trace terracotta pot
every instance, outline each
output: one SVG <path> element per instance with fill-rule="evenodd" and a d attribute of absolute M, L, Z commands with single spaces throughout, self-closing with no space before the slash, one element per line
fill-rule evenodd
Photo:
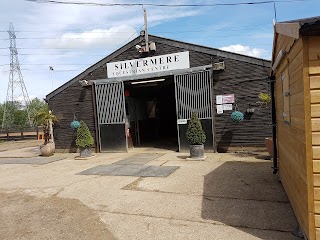
<path fill-rule="evenodd" d="M 203 144 L 201 145 L 190 145 L 190 157 L 196 159 L 200 159 L 204 158 L 204 146 Z"/>
<path fill-rule="evenodd" d="M 273 158 L 273 139 L 271 138 L 265 138 L 265 144 L 268 152 L 271 158 Z"/>
<path fill-rule="evenodd" d="M 50 142 L 50 143 L 45 144 L 40 146 L 40 151 L 42 156 L 52 156 L 54 154 L 55 150 L 55 143 Z"/>

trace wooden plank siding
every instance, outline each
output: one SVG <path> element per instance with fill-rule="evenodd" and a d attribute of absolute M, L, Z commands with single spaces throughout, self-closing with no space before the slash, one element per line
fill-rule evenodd
<path fill-rule="evenodd" d="M 310 230 L 310 222 L 315 218 L 313 213 L 310 219 L 309 215 L 310 211 L 309 206 L 309 193 L 308 162 L 306 158 L 308 151 L 305 144 L 310 141 L 306 132 L 307 125 L 306 121 L 307 103 L 305 99 L 304 64 L 303 65 L 305 54 L 302 39 L 295 39 L 279 34 L 276 46 L 276 55 L 281 49 L 287 53 L 279 65 L 275 72 L 276 78 L 276 84 L 275 88 L 276 94 L 277 133 L 279 172 L 282 183 L 287 194 L 300 226 L 310 239 L 316 239 L 312 237 L 315 233 L 314 227 Z M 289 76 L 290 106 L 290 118 L 289 123 L 284 122 L 283 116 L 284 106 L 283 88 L 282 84 L 281 73 L 287 71 Z M 314 127 L 319 126 L 314 121 Z M 313 165 L 311 159 L 309 164 Z"/>
<path fill-rule="evenodd" d="M 213 74 L 213 91 L 215 95 L 220 94 L 227 94 L 234 93 L 238 102 L 239 109 L 243 112 L 250 106 L 256 109 L 251 119 L 247 119 L 240 124 L 233 123 L 230 119 L 231 110 L 218 115 L 215 110 L 216 132 L 216 140 L 218 147 L 227 151 L 229 147 L 256 146 L 264 146 L 264 138 L 272 136 L 271 127 L 271 120 L 270 107 L 263 107 L 258 111 L 257 109 L 261 106 L 256 102 L 259 101 L 258 94 L 262 92 L 268 92 L 268 86 L 269 66 L 266 66 L 265 60 L 261 60 L 261 65 L 219 56 L 207 54 L 200 52 L 168 44 L 161 38 L 151 36 L 149 40 L 157 43 L 157 50 L 155 55 L 162 55 L 184 51 L 189 51 L 190 57 L 190 67 L 194 67 L 207 65 L 221 61 L 225 62 L 226 69 L 223 71 L 215 71 Z M 67 88 L 53 97 L 49 101 L 49 106 L 57 114 L 60 121 L 55 127 L 56 145 L 56 149 L 66 149 L 75 150 L 74 137 L 76 136 L 70 128 L 70 124 L 75 114 L 77 118 L 85 120 L 92 133 L 95 137 L 94 105 L 91 87 L 82 87 L 77 81 Z M 139 54 L 134 45 L 112 59 L 111 58 L 110 62 L 120 61 L 139 58 Z M 106 68 L 105 63 L 82 78 L 86 80 L 103 79 L 107 78 Z"/>
<path fill-rule="evenodd" d="M 312 144 L 312 152 L 313 168 L 313 183 L 312 187 L 314 188 L 314 212 L 315 214 L 314 219 L 315 225 L 316 239 L 320 239 L 320 36 L 310 36 L 305 38 L 308 43 L 308 56 L 307 60 L 308 74 L 308 78 L 310 89 L 310 104 L 311 118 L 310 122 L 311 124 L 311 128 L 309 132 L 311 134 Z"/>

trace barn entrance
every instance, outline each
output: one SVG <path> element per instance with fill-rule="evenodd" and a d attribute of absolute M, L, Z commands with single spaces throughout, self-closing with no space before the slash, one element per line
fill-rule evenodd
<path fill-rule="evenodd" d="M 207 137 L 204 149 L 213 150 L 213 130 L 212 91 L 211 70 L 206 69 L 194 71 L 194 69 L 190 69 L 184 73 L 177 72 L 173 74 L 147 78 L 140 78 L 137 76 L 131 79 L 116 79 L 94 82 L 97 121 L 98 141 L 101 152 L 127 151 L 131 147 L 149 147 L 167 149 L 177 151 L 187 151 L 189 147 L 186 137 L 187 123 L 191 116 L 192 112 L 197 112 Z"/>
<path fill-rule="evenodd" d="M 174 76 L 167 76 L 162 78 L 147 79 L 127 82 L 124 83 L 126 108 L 127 124 L 129 128 L 128 139 L 128 146 L 141 147 L 150 147 L 174 150 L 178 150 L 178 138 L 176 121 L 177 119 L 176 110 Z"/>

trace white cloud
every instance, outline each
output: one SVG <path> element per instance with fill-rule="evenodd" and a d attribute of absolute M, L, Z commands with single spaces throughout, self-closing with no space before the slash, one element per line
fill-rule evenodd
<path fill-rule="evenodd" d="M 245 55 L 256 57 L 260 58 L 264 56 L 268 51 L 264 49 L 260 48 L 253 48 L 249 46 L 245 46 L 240 44 L 235 44 L 237 45 L 232 45 L 224 47 L 222 47 L 219 49 L 226 51 L 233 52 Z"/>
<path fill-rule="evenodd" d="M 120 25 L 122 26 L 117 26 L 106 29 L 95 29 L 90 31 L 86 31 L 79 33 L 75 33 L 69 32 L 63 33 L 60 39 L 48 39 L 43 42 L 45 47 L 66 48 L 80 48 L 99 47 L 114 48 L 125 42 L 134 38 L 137 36 L 136 30 L 132 27 L 127 25 Z"/>

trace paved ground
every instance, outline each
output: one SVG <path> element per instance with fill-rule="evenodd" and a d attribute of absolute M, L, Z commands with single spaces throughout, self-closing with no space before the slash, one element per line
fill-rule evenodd
<path fill-rule="evenodd" d="M 164 151 L 151 161 L 146 161 L 145 165 L 179 167 L 167 177 L 106 176 L 102 175 L 80 175 L 79 173 L 100 165 L 107 166 L 121 161 L 124 166 L 131 166 L 129 162 L 136 153 L 159 153 L 159 151 L 150 149 L 135 149 L 128 153 L 100 154 L 96 157 L 89 160 L 74 160 L 75 154 L 55 154 L 60 159 L 44 164 L 35 163 L 17 164 L 0 164 L 0 189 L 3 194 L 16 194 L 12 201 L 0 201 L 1 214 L 6 213 L 5 209 L 13 209 L 9 206 L 16 203 L 15 199 L 30 201 L 30 198 L 50 202 L 51 204 L 37 203 L 31 208 L 42 209 L 49 217 L 51 212 L 57 218 L 57 209 L 69 216 L 75 218 L 70 222 L 65 221 L 65 228 L 60 229 L 61 236 L 54 236 L 58 231 L 53 231 L 54 224 L 46 224 L 42 232 L 52 234 L 51 239 L 70 239 L 63 236 L 63 229 L 68 229 L 68 223 L 79 226 L 76 230 L 82 229 L 82 218 L 74 215 L 77 208 L 86 210 L 86 214 L 96 225 L 84 230 L 89 236 L 91 230 L 106 233 L 111 238 L 101 235 L 92 239 L 110 239 L 114 237 L 120 240 L 169 239 L 175 240 L 238 239 L 299 239 L 290 234 L 297 226 L 297 222 L 281 185 L 272 174 L 271 161 L 259 159 L 264 157 L 247 154 L 218 154 L 210 153 L 205 161 L 186 161 L 187 154 Z M 26 223 L 18 211 L 17 220 L 10 221 L 11 227 L 6 224 L 6 229 L 14 231 L 18 227 L 24 226 L 25 231 L 33 232 L 42 225 Z M 19 150 L 0 152 L 0 160 L 15 156 L 25 155 L 31 158 L 36 158 L 36 148 L 27 148 Z M 76 201 L 77 204 L 68 204 L 69 208 L 63 208 L 59 201 Z M 103 222 L 105 230 L 99 230 L 95 217 Z M 41 217 L 39 210 L 27 214 Z M 56 210 L 46 211 L 48 205 L 55 206 Z M 26 213 L 27 206 L 19 204 L 20 208 Z M 28 239 L 42 239 L 37 234 Z M 143 160 L 135 159 L 143 167 Z M 60 160 L 61 155 L 66 158 Z"/>

